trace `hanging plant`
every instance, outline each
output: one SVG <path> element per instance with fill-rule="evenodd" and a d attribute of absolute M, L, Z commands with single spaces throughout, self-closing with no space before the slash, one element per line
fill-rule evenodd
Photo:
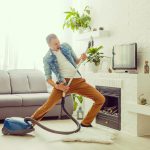
<path fill-rule="evenodd" d="M 65 20 L 63 25 L 63 29 L 65 28 L 69 28 L 74 31 L 77 31 L 81 29 L 87 29 L 87 28 L 91 29 L 90 25 L 91 23 L 90 11 L 89 6 L 86 6 L 84 9 L 82 14 L 81 14 L 72 7 L 71 6 L 70 11 L 64 12 L 66 15 Z"/>

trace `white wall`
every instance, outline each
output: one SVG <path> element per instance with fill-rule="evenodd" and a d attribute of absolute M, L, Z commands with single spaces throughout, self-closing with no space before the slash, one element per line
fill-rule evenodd
<path fill-rule="evenodd" d="M 137 42 L 138 46 L 138 65 L 139 71 L 143 72 L 143 67 L 145 59 L 150 61 L 150 50 L 149 52 L 150 46 L 150 1 L 148 0 L 84 0 L 80 1 L 74 0 L 73 2 L 73 6 L 77 8 L 78 10 L 82 10 L 85 5 L 89 4 L 91 8 L 92 22 L 92 26 L 95 27 L 103 26 L 104 28 L 105 29 L 110 31 L 110 36 L 108 37 L 102 38 L 95 41 L 96 45 L 102 44 L 104 47 L 104 52 L 109 55 L 111 56 L 111 52 L 113 44 L 121 44 L 133 42 Z M 84 49 L 86 48 L 87 42 L 77 42 L 74 38 L 73 45 L 73 46 L 79 56 L 79 54 L 85 51 Z"/>
<path fill-rule="evenodd" d="M 71 4 L 71 1 L 65 0 L 35 0 L 0 0 L 0 69 L 24 69 L 28 68 L 32 69 L 34 68 L 43 70 L 43 64 L 42 60 L 44 56 L 48 50 L 48 46 L 45 39 L 48 34 L 53 33 L 57 34 L 61 42 L 65 41 L 72 42 L 70 32 L 67 30 L 63 30 L 63 25 L 65 16 L 64 11 L 68 10 Z"/>

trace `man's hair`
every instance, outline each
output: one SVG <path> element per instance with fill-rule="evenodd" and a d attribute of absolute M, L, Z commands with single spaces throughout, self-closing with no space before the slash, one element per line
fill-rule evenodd
<path fill-rule="evenodd" d="M 46 41 L 48 45 L 50 43 L 52 39 L 56 39 L 58 37 L 54 34 L 50 34 L 46 37 Z"/>

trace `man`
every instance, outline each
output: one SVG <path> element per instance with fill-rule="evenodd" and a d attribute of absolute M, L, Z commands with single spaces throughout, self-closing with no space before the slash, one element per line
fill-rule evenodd
<path fill-rule="evenodd" d="M 49 34 L 46 39 L 49 49 L 47 53 L 43 58 L 44 68 L 46 79 L 47 81 L 53 88 L 52 92 L 48 99 L 41 107 L 37 109 L 33 115 L 31 117 L 37 120 L 41 120 L 46 113 L 51 109 L 61 100 L 62 94 L 63 92 L 67 93 L 65 94 L 76 93 L 85 97 L 87 97 L 93 100 L 95 102 L 94 103 L 85 118 L 82 120 L 81 125 L 83 127 L 92 127 L 91 123 L 97 114 L 100 110 L 105 101 L 105 99 L 103 95 L 97 90 L 86 82 L 86 81 L 81 75 L 79 71 L 78 71 L 74 77 L 76 65 L 80 62 L 81 58 L 84 61 L 87 57 L 85 53 L 82 54 L 80 58 L 78 58 L 72 49 L 69 44 L 66 43 L 60 44 L 59 40 L 55 34 Z M 52 72 L 56 75 L 57 81 L 57 85 L 52 79 Z M 74 78 L 71 83 L 69 87 L 64 83 L 67 83 L 72 76 Z"/>

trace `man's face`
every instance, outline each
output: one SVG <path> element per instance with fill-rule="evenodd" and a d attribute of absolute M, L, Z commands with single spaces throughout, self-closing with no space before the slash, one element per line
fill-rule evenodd
<path fill-rule="evenodd" d="M 52 39 L 50 43 L 49 44 L 49 45 L 51 49 L 56 51 L 60 49 L 60 42 L 58 38 L 53 38 L 55 39 Z"/>

